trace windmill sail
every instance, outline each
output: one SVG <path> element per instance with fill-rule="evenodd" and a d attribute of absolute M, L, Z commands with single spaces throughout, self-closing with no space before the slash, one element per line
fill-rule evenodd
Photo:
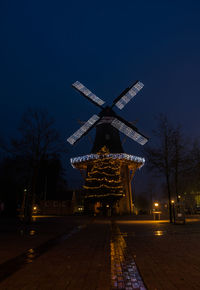
<path fill-rule="evenodd" d="M 77 81 L 71 85 L 77 90 L 84 96 L 91 101 L 96 105 L 101 107 L 105 102 L 94 94 L 87 88 L 82 84 L 78 81 Z"/>
<path fill-rule="evenodd" d="M 102 109 L 99 115 L 94 115 L 81 127 L 73 134 L 66 140 L 73 146 L 80 138 L 88 133 L 94 126 L 99 125 L 96 130 L 98 137 L 98 142 L 95 142 L 94 148 L 98 147 L 96 143 L 105 143 L 109 147 L 112 143 L 114 144 L 118 137 L 114 138 L 116 130 L 114 128 L 116 129 L 140 144 L 144 145 L 149 139 L 139 132 L 137 128 L 122 118 L 116 115 L 112 108 L 116 105 L 120 109 L 124 108 L 125 105 L 142 89 L 144 85 L 140 81 L 136 81 L 132 86 L 125 89 L 114 101 L 111 107 L 108 106 L 104 108 L 103 105 L 105 102 L 94 94 L 82 84 L 78 81 L 77 81 L 71 85 L 85 97 L 93 103 L 98 106 Z M 113 146 L 119 149 L 121 145 L 119 146 Z M 114 151 L 117 149 L 113 149 Z"/>
<path fill-rule="evenodd" d="M 113 105 L 116 105 L 119 109 L 123 109 L 126 104 L 143 88 L 144 84 L 142 82 L 138 81 L 135 83 L 130 87 L 124 90 L 120 96 L 119 96 L 114 100 Z"/>
<path fill-rule="evenodd" d="M 70 136 L 67 140 L 71 145 L 73 145 L 83 136 L 89 132 L 89 130 L 91 130 L 98 121 L 100 118 L 99 116 L 95 115 L 93 115 L 84 125 L 77 130 L 74 134 Z"/>
<path fill-rule="evenodd" d="M 148 142 L 148 138 L 146 137 L 138 131 L 136 127 L 130 124 L 126 121 L 121 118 L 117 117 L 118 118 L 114 118 L 114 119 L 111 123 L 111 125 L 127 136 L 135 141 L 141 145 L 143 145 Z"/>

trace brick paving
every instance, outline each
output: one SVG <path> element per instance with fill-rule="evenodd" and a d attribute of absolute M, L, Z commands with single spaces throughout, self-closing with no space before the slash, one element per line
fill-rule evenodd
<path fill-rule="evenodd" d="M 69 217 L 46 218 L 42 218 L 35 222 L 31 225 L 25 226 L 20 220 L 14 219 L 8 219 L 4 218 L 0 219 L 0 264 L 19 255 L 23 252 L 34 247 L 36 247 L 54 237 L 68 231 L 74 227 L 80 224 L 88 223 L 90 221 L 84 217 L 73 217 L 69 216 Z"/>
<path fill-rule="evenodd" d="M 163 222 L 143 221 L 122 218 L 116 219 L 112 227 L 109 219 L 80 219 L 72 218 L 65 222 L 65 219 L 60 220 L 61 225 L 57 226 L 58 220 L 54 223 L 54 230 L 50 231 L 50 226 L 51 222 L 45 223 L 42 227 L 38 226 L 38 230 L 44 229 L 45 240 L 49 235 L 60 233 L 79 224 L 86 225 L 76 232 L 49 249 L 32 262 L 24 266 L 2 281 L 0 284 L 0 290 L 22 289 L 27 290 L 37 289 L 42 290 L 49 289 L 67 289 L 72 290 L 81 289 L 85 290 L 130 289 L 152 289 L 162 290 L 175 289 L 187 290 L 200 289 L 200 222 L 198 221 L 184 225 L 171 225 L 166 221 Z M 39 236 L 35 240 L 35 246 L 43 242 L 44 239 Z M 7 248 L 8 252 L 13 241 L 8 241 Z M 19 253 L 19 247 L 14 254 L 12 250 L 13 257 Z M 5 242 L 0 242 L 0 247 L 2 245 L 6 248 Z M 24 249 L 31 245 L 24 243 Z M 0 259 L 1 266 L 4 263 Z M 55 230 L 58 226 L 59 230 Z M 17 248 L 19 244 L 17 241 Z"/>
<path fill-rule="evenodd" d="M 72 290 L 81 289 L 110 289 L 110 255 L 109 241 L 110 221 L 101 223 L 95 222 L 88 224 L 86 228 L 72 236 L 38 258 L 32 263 L 21 269 L 0 283 L 0 289 L 68 289 Z"/>
<path fill-rule="evenodd" d="M 130 221 L 124 222 L 118 221 L 118 225 L 125 236 L 129 252 L 134 259 L 142 275 L 142 277 L 148 289 L 170 290 L 177 289 L 185 290 L 200 289 L 200 222 L 190 223 L 183 225 L 171 225 L 167 223 L 151 223 L 147 224 L 143 223 L 137 224 Z"/>
<path fill-rule="evenodd" d="M 114 289 L 126 289 L 128 290 L 133 289 L 137 289 L 144 290 L 146 289 L 139 273 L 137 267 L 133 258 L 129 253 L 126 243 L 122 234 L 120 231 L 118 226 L 114 223 L 112 223 L 111 247 L 111 287 Z"/>

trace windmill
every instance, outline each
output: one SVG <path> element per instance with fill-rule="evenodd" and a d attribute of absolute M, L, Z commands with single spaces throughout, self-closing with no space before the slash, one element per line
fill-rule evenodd
<path fill-rule="evenodd" d="M 96 126 L 96 134 L 93 146 L 91 152 L 91 154 L 79 157 L 71 158 L 71 163 L 73 167 L 78 169 L 87 174 L 89 168 L 91 168 L 94 161 L 102 158 L 102 153 L 98 155 L 102 148 L 106 148 L 107 152 L 105 156 L 115 160 L 116 164 L 120 164 L 121 174 L 123 181 L 124 194 L 122 200 L 118 203 L 118 207 L 121 208 L 120 213 L 132 213 L 133 211 L 131 185 L 131 181 L 137 168 L 139 168 L 145 163 L 145 159 L 124 153 L 119 133 L 123 133 L 125 136 L 130 138 L 141 145 L 148 143 L 148 138 L 143 134 L 132 124 L 116 114 L 113 108 L 116 107 L 121 110 L 131 101 L 144 86 L 140 81 L 137 81 L 127 88 L 116 98 L 114 100 L 111 106 L 106 106 L 104 101 L 98 97 L 82 84 L 78 81 L 77 81 L 71 85 L 85 97 L 95 105 L 102 109 L 97 116 L 97 114 L 92 115 L 87 122 L 86 122 L 74 133 L 66 140 L 72 145 L 73 145 L 77 142 L 91 130 Z"/>
<path fill-rule="evenodd" d="M 127 136 L 141 145 L 144 145 L 148 140 L 148 138 L 138 131 L 136 127 L 116 114 L 113 110 L 114 106 L 121 110 L 130 102 L 144 86 L 140 81 L 137 81 L 132 85 L 124 90 L 113 102 L 112 106 L 108 106 L 104 107 L 105 102 L 93 93 L 82 84 L 78 81 L 77 81 L 71 85 L 91 102 L 102 109 L 98 115 L 94 114 L 88 121 L 66 140 L 72 145 L 73 145 L 78 141 L 92 129 L 96 126 L 103 125 L 102 130 L 98 130 L 96 136 L 92 152 L 96 152 L 99 148 L 98 143 L 102 143 L 108 144 L 112 147 L 117 144 L 116 148 L 121 150 L 117 152 L 123 152 L 118 134 L 116 134 L 116 130 L 110 128 L 114 128 L 121 132 Z M 101 141 L 97 140 L 101 138 Z M 116 151 L 116 149 L 113 150 Z"/>

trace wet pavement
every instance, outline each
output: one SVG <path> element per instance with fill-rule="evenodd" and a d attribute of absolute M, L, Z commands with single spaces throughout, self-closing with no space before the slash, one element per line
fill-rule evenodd
<path fill-rule="evenodd" d="M 61 243 L 86 226 L 83 225 L 79 225 L 81 226 L 74 227 L 71 231 L 62 234 L 43 243 L 36 247 L 28 249 L 23 253 L 18 256 L 7 261 L 1 264 L 0 265 L 0 282 L 4 280 L 11 275 L 18 271 L 22 268 L 28 264 L 32 263 L 36 259 L 43 254 L 48 251 L 53 247 Z M 35 230 L 30 230 L 28 234 L 32 236 L 36 234 Z"/>
<path fill-rule="evenodd" d="M 41 217 L 35 218 L 35 221 L 30 225 L 25 225 L 18 219 L 12 219 L 0 218 L 0 264 L 1 264 L 8 260 L 16 257 L 29 250 L 39 246 L 44 243 L 50 240 L 55 238 L 60 235 L 67 233 L 75 227 L 82 224 L 87 223 L 87 218 L 74 217 L 68 216 L 70 217 Z"/>
<path fill-rule="evenodd" d="M 116 223 L 112 222 L 111 229 L 111 240 L 110 245 L 111 249 L 111 287 L 114 289 L 138 289 L 145 290 L 146 288 L 139 272 L 135 263 L 133 256 L 129 254 L 127 246 L 122 233 L 121 233 L 119 228 Z"/>
<path fill-rule="evenodd" d="M 184 225 L 175 225 L 164 222 L 137 222 L 129 220 L 125 221 L 118 221 L 118 225 L 125 238 L 130 255 L 134 257 L 134 260 L 140 272 L 147 289 L 189 289 L 200 289 L 200 245 L 199 241 L 200 237 L 200 224 L 199 219 L 191 220 L 191 219 Z"/>
<path fill-rule="evenodd" d="M 138 220 L 130 218 L 107 219 L 103 218 L 69 217 L 38 219 L 31 227 L 24 227 L 19 223 L 14 224 L 11 220 L 9 225 L 0 221 L 1 238 L 0 243 L 0 262 L 0 289 L 42 289 L 67 289 L 71 290 L 78 289 L 92 290 L 97 289 L 141 289 L 200 289 L 200 221 L 199 217 L 191 219 L 186 225 L 171 225 L 166 221 Z"/>
<path fill-rule="evenodd" d="M 37 257 L 30 263 L 22 266 L 18 270 L 16 268 L 9 277 L 3 279 L 0 284 L 0 289 L 110 289 L 110 261 L 109 257 L 110 249 L 109 237 L 110 233 L 110 221 L 104 220 L 95 222 L 93 219 L 83 219 L 84 221 L 78 231 L 74 232 L 68 237 L 61 240 Z M 63 229 L 66 228 L 68 220 L 63 224 Z M 68 223 L 72 224 L 72 220 Z"/>

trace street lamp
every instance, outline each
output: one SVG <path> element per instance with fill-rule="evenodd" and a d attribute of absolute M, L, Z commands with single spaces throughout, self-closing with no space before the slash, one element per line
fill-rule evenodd
<path fill-rule="evenodd" d="M 171 200 L 172 207 L 173 211 L 173 215 L 174 223 L 175 225 L 175 201 L 173 200 Z"/>
<path fill-rule="evenodd" d="M 159 203 L 158 202 L 154 202 L 153 206 L 154 204 L 153 212 L 154 220 L 160 220 L 160 214 L 161 212 L 159 210 Z"/>

